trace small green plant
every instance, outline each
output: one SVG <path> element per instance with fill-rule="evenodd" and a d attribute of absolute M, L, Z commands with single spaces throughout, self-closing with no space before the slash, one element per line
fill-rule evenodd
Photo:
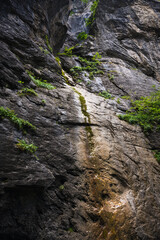
<path fill-rule="evenodd" d="M 46 102 L 43 98 L 41 101 L 42 105 L 46 105 Z"/>
<path fill-rule="evenodd" d="M 94 23 L 97 8 L 98 6 L 99 0 L 95 0 L 91 6 L 91 11 L 92 13 L 90 17 L 86 19 L 85 18 L 86 24 L 86 26 L 92 25 L 93 21 Z"/>
<path fill-rule="evenodd" d="M 103 71 L 98 69 L 98 66 L 101 64 L 99 60 L 98 59 L 98 58 L 102 58 L 101 57 L 98 52 L 91 58 L 89 59 L 84 58 L 79 56 L 79 59 L 78 57 L 80 64 L 81 62 L 82 67 L 78 66 L 76 66 L 70 69 L 72 75 L 73 73 L 74 77 L 80 76 L 79 75 L 79 73 L 85 71 L 89 72 L 89 77 L 92 81 L 93 80 L 95 75 L 98 74 L 104 74 L 104 72 Z"/>
<path fill-rule="evenodd" d="M 24 84 L 24 82 L 22 81 L 18 81 L 19 84 Z"/>
<path fill-rule="evenodd" d="M 84 40 L 86 40 L 88 38 L 88 34 L 84 32 L 82 32 L 78 34 L 77 39 L 81 41 Z"/>
<path fill-rule="evenodd" d="M 107 91 L 103 91 L 98 94 L 98 95 L 105 98 L 105 99 L 109 99 L 113 98 L 111 94 Z"/>
<path fill-rule="evenodd" d="M 79 79 L 75 82 L 80 83 L 82 82 L 82 79 Z"/>
<path fill-rule="evenodd" d="M 38 147 L 33 144 L 34 143 L 30 144 L 28 144 L 23 138 L 22 140 L 18 139 L 18 143 L 16 144 L 17 148 L 21 150 L 22 151 L 29 152 L 27 153 L 34 154 L 35 153 Z"/>
<path fill-rule="evenodd" d="M 73 228 L 69 228 L 68 230 L 70 233 L 74 232 Z"/>
<path fill-rule="evenodd" d="M 34 89 L 30 88 L 25 88 L 21 89 L 18 93 L 20 96 L 29 95 L 33 95 L 38 96 L 38 95 Z"/>
<path fill-rule="evenodd" d="M 160 164 L 160 151 L 156 150 L 152 151 L 154 152 L 154 156 L 159 164 Z"/>
<path fill-rule="evenodd" d="M 113 81 L 114 79 L 114 75 L 109 73 L 107 75 L 110 81 Z"/>
<path fill-rule="evenodd" d="M 48 50 L 43 48 L 44 47 L 39 47 L 39 48 L 41 51 L 42 52 L 47 55 L 48 54 L 50 53 Z"/>
<path fill-rule="evenodd" d="M 47 35 L 45 36 L 46 44 L 51 53 L 53 52 L 53 50 L 51 46 L 50 45 L 49 40 Z"/>
<path fill-rule="evenodd" d="M 102 58 L 102 57 L 97 51 L 92 58 L 93 61 L 95 61 Z"/>
<path fill-rule="evenodd" d="M 10 121 L 16 125 L 19 129 L 24 130 L 26 131 L 28 128 L 34 130 L 35 132 L 36 128 L 36 127 L 29 122 L 21 118 L 18 118 L 14 111 L 8 108 L 5 109 L 2 105 L 0 108 L 0 116 L 2 119 L 5 118 L 9 119 Z"/>
<path fill-rule="evenodd" d="M 75 47 L 74 45 L 73 47 L 67 48 L 66 46 L 63 53 L 58 53 L 58 55 L 63 55 L 71 57 L 73 55 L 73 51 Z"/>
<path fill-rule="evenodd" d="M 129 96 L 122 96 L 121 98 L 123 99 L 130 100 L 132 98 Z"/>
<path fill-rule="evenodd" d="M 148 133 L 149 131 L 156 130 L 160 131 L 160 90 L 157 90 L 157 91 L 153 93 L 149 96 L 145 97 L 141 97 L 140 100 L 132 101 L 131 100 L 132 106 L 124 115 L 119 115 L 119 118 L 128 122 L 131 124 L 137 124 L 141 126 L 145 133 Z"/>
<path fill-rule="evenodd" d="M 60 185 L 62 186 L 59 186 L 59 188 L 61 191 L 64 190 L 64 185 Z"/>
<path fill-rule="evenodd" d="M 49 90 L 52 90 L 57 88 L 55 87 L 51 84 L 49 83 L 45 80 L 39 79 L 35 79 L 37 78 L 33 75 L 34 74 L 28 71 L 27 72 L 33 82 L 39 87 L 45 88 Z"/>
<path fill-rule="evenodd" d="M 119 104 L 121 103 L 119 97 L 117 100 L 118 105 Z"/>

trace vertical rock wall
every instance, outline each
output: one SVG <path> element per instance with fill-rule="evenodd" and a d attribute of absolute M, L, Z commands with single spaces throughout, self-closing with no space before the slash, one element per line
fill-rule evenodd
<path fill-rule="evenodd" d="M 85 18 L 90 17 L 92 13 L 91 9 L 92 1 L 83 4 L 80 0 L 70 1 L 66 0 L 24 1 L 9 0 L 1 2 L 0 17 L 0 106 L 13 110 L 17 117 L 27 120 L 37 128 L 34 132 L 29 128 L 22 129 L 8 116 L 3 116 L 1 112 L 0 125 L 0 196 L 0 239 L 5 240 L 54 240 L 132 240 L 151 239 L 158 240 L 160 235 L 160 168 L 152 152 L 152 148 L 159 148 L 159 132 L 150 135 L 148 140 L 139 126 L 134 126 L 120 120 L 117 115 L 125 112 L 130 106 L 130 100 L 121 96 L 129 96 L 134 99 L 148 95 L 153 91 L 152 86 L 159 87 L 159 18 L 160 2 L 155 0 L 149 1 L 108 1 L 100 0 L 96 11 L 95 20 L 91 26 L 85 26 Z M 76 79 L 71 69 L 75 66 L 83 67 L 79 57 L 90 60 L 97 52 L 102 56 L 98 68 L 99 72 L 91 78 L 88 71 L 81 71 Z M 18 139 L 24 139 L 27 143 L 36 145 L 38 148 L 34 155 L 17 147 Z M 36 85 L 35 78 L 44 84 L 49 83 L 56 88 L 50 90 Z M 77 35 L 85 30 L 90 36 L 84 41 L 77 40 Z M 71 55 L 57 55 L 58 51 L 63 53 L 66 46 L 69 48 L 75 46 Z M 99 95 L 103 91 L 108 91 L 112 96 L 109 100 Z M 26 88 L 34 90 L 37 94 L 26 94 Z"/>

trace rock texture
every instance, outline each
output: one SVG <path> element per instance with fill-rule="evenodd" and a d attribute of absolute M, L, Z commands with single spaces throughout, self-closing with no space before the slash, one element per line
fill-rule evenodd
<path fill-rule="evenodd" d="M 160 235 L 160 168 L 152 152 L 152 148 L 160 149 L 159 142 L 160 135 L 158 132 L 146 137 L 139 126 L 134 126 L 120 120 L 117 115 L 125 112 L 130 106 L 130 101 L 121 97 L 125 95 L 130 96 L 134 99 L 148 95 L 153 91 L 152 86 L 159 87 L 160 73 L 159 57 L 160 25 L 160 2 L 156 0 L 130 0 L 126 1 L 110 0 L 100 0 L 96 11 L 95 20 L 91 26 L 86 26 L 85 21 L 93 13 L 90 9 L 92 2 L 84 3 L 79 0 L 40 0 L 34 1 L 2 0 L 0 12 L 0 54 L 1 58 L 0 67 L 0 106 L 14 110 L 17 116 L 31 122 L 36 128 L 35 132 L 30 130 L 25 132 L 19 129 L 7 118 L 0 118 L 0 196 L 0 239 L 5 240 L 112 240 L 158 240 Z M 101 64 L 97 67 L 102 71 L 91 80 L 88 71 L 81 72 L 77 79 L 72 74 L 71 68 L 75 66 L 81 66 L 78 56 L 88 59 L 97 52 L 102 55 Z M 38 148 L 35 155 L 17 148 L 18 139 L 24 139 L 29 143 L 34 143 Z M 50 90 L 36 86 L 29 76 L 27 69 L 37 78 L 45 80 L 57 88 Z M 59 55 L 60 61 L 56 57 L 58 52 L 63 52 L 65 47 L 74 47 L 72 56 Z M 39 96 L 18 94 L 24 88 L 33 88 Z M 84 41 L 78 41 L 77 36 L 82 30 L 91 35 Z M 106 99 L 98 95 L 104 90 L 110 92 L 114 98 Z"/>

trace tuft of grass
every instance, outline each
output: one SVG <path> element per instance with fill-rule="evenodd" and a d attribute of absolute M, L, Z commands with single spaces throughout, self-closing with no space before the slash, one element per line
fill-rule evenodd
<path fill-rule="evenodd" d="M 27 130 L 28 128 L 35 131 L 36 129 L 36 127 L 30 123 L 30 122 L 18 117 L 17 116 L 14 111 L 8 108 L 5 109 L 2 105 L 0 108 L 0 116 L 2 119 L 5 118 L 9 119 L 10 121 L 16 125 L 19 129 L 23 130 Z"/>
<path fill-rule="evenodd" d="M 22 151 L 29 152 L 27 153 L 34 154 L 35 153 L 38 147 L 33 144 L 34 143 L 30 144 L 28 144 L 23 138 L 22 140 L 18 139 L 18 144 L 17 142 L 16 147 Z"/>
<path fill-rule="evenodd" d="M 160 90 L 157 90 L 157 91 L 153 93 L 149 96 L 145 97 L 141 97 L 140 99 L 135 101 L 131 101 L 132 107 L 123 115 L 119 115 L 119 118 L 128 122 L 131 124 L 137 124 L 141 126 L 145 133 L 147 133 L 150 131 L 154 130 L 159 131 L 160 129 Z"/>
<path fill-rule="evenodd" d="M 29 95 L 33 95 L 38 96 L 38 95 L 34 89 L 30 88 L 25 88 L 21 89 L 18 93 L 20 96 Z"/>
<path fill-rule="evenodd" d="M 43 88 L 47 88 L 45 89 L 52 90 L 57 88 L 55 87 L 51 84 L 49 83 L 45 80 L 39 79 L 35 79 L 37 78 L 33 75 L 34 74 L 28 71 L 27 72 L 28 74 L 31 79 L 36 85 L 37 86 Z"/>

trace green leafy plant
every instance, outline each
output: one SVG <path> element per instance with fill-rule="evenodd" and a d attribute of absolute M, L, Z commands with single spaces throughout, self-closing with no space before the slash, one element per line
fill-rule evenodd
<path fill-rule="evenodd" d="M 154 151 L 154 156 L 159 164 L 160 164 L 160 151 L 158 150 L 154 150 L 153 153 Z"/>
<path fill-rule="evenodd" d="M 36 146 L 32 143 L 33 144 L 28 144 L 24 139 L 20 140 L 19 138 L 17 145 L 16 143 L 17 148 L 21 150 L 22 151 L 29 152 L 27 153 L 34 154 L 35 153 L 38 147 Z"/>
<path fill-rule="evenodd" d="M 47 35 L 45 36 L 46 44 L 51 53 L 53 52 L 53 50 L 51 46 L 50 45 L 49 40 Z"/>
<path fill-rule="evenodd" d="M 97 52 L 93 55 L 92 60 L 95 61 L 102 58 L 102 56 Z"/>
<path fill-rule="evenodd" d="M 73 51 L 75 47 L 75 46 L 68 48 L 66 46 L 63 53 L 58 53 L 58 55 L 62 55 L 69 56 L 69 57 L 73 55 Z"/>
<path fill-rule="evenodd" d="M 33 75 L 34 74 L 29 71 L 27 71 L 28 74 L 33 82 L 39 87 L 45 88 L 49 90 L 52 90 L 57 88 L 55 87 L 51 84 L 49 83 L 45 80 L 39 79 L 35 79 L 37 78 Z"/>
<path fill-rule="evenodd" d="M 91 10 L 92 14 L 91 15 L 89 18 L 85 19 L 86 23 L 86 26 L 92 25 L 93 21 L 94 23 L 96 11 L 98 6 L 99 0 L 95 0 L 91 6 Z"/>
<path fill-rule="evenodd" d="M 118 105 L 119 104 L 121 103 L 119 97 L 117 100 Z"/>
<path fill-rule="evenodd" d="M 114 75 L 109 73 L 107 74 L 110 81 L 113 81 L 114 79 Z"/>
<path fill-rule="evenodd" d="M 22 81 L 18 81 L 19 84 L 24 84 L 24 82 Z"/>
<path fill-rule="evenodd" d="M 125 112 L 127 113 L 123 115 L 119 115 L 119 118 L 128 122 L 131 124 L 137 124 L 141 126 L 145 133 L 146 133 L 153 130 L 160 130 L 160 90 L 157 90 L 157 91 L 153 93 L 149 96 L 145 97 L 141 97 L 140 100 L 132 101 L 131 100 L 132 106 L 129 111 Z"/>
<path fill-rule="evenodd" d="M 82 32 L 78 34 L 77 39 L 81 41 L 84 40 L 86 40 L 88 38 L 88 34 L 84 32 Z"/>
<path fill-rule="evenodd" d="M 82 67 L 78 66 L 76 66 L 70 69 L 72 75 L 73 73 L 74 77 L 80 76 L 79 75 L 79 73 L 85 71 L 89 72 L 89 77 L 92 81 L 93 80 L 95 75 L 98 74 L 104 74 L 104 72 L 103 71 L 98 69 L 98 66 L 101 64 L 99 60 L 98 59 L 98 58 L 102 58 L 101 57 L 98 52 L 91 58 L 89 59 L 84 58 L 80 56 L 79 55 L 79 59 L 78 57 L 80 64 L 81 62 Z"/>
<path fill-rule="evenodd" d="M 36 130 L 36 127 L 30 123 L 31 122 L 25 120 L 21 118 L 19 118 L 18 119 L 17 114 L 15 114 L 14 110 L 12 110 L 8 108 L 5 109 L 2 105 L 0 108 L 0 116 L 2 119 L 5 118 L 9 119 L 10 121 L 16 125 L 19 129 L 23 130 L 27 130 L 28 128 L 34 130 Z"/>
<path fill-rule="evenodd" d="M 38 96 L 38 95 L 34 89 L 30 88 L 25 88 L 21 89 L 18 93 L 20 96 L 27 95 L 33 95 Z"/>
<path fill-rule="evenodd" d="M 107 91 L 103 91 L 98 94 L 98 95 L 105 98 L 105 99 L 109 99 L 113 98 L 111 94 Z"/>

